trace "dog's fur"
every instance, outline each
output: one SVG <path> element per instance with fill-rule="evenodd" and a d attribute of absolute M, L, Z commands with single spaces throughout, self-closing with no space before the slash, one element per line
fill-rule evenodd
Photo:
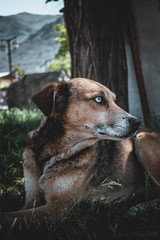
<path fill-rule="evenodd" d="M 8 221 L 16 217 L 21 219 L 25 217 L 30 220 L 32 216 L 32 207 L 39 218 L 43 218 L 43 216 L 53 215 L 57 219 L 61 217 L 64 210 L 68 209 L 77 200 L 81 201 L 87 199 L 102 199 L 108 202 L 127 199 L 131 194 L 142 191 L 143 183 L 144 169 L 147 171 L 156 184 L 160 185 L 160 147 L 160 136 L 157 132 L 146 130 L 140 130 L 134 138 L 130 138 L 136 131 L 139 125 L 139 121 L 135 118 L 117 106 L 115 102 L 117 96 L 104 86 L 98 83 L 87 79 L 78 78 L 70 80 L 66 83 L 52 84 L 33 96 L 33 101 L 44 114 L 44 116 L 38 129 L 29 133 L 27 146 L 24 152 L 24 168 L 26 199 L 24 209 L 18 212 L 4 214 L 2 219 Z M 101 184 L 105 179 L 105 183 L 115 181 L 122 184 L 122 187 L 117 185 L 111 189 Z M 91 190 L 100 185 L 97 192 Z M 43 202 L 45 196 L 45 203 Z"/>

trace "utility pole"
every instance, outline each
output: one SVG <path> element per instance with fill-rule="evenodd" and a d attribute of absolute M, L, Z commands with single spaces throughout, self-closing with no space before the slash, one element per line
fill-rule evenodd
<path fill-rule="evenodd" d="M 10 76 L 10 80 L 13 81 L 12 74 L 12 64 L 11 49 L 11 41 L 17 38 L 17 36 L 14 36 L 14 37 L 6 39 L 0 39 L 0 41 L 5 42 L 7 42 L 8 52 L 8 56 L 9 68 Z M 16 50 L 19 46 L 19 43 L 15 40 L 13 43 L 13 46 Z M 0 45 L 1 51 L 4 51 L 5 49 L 5 45 L 3 44 Z"/>

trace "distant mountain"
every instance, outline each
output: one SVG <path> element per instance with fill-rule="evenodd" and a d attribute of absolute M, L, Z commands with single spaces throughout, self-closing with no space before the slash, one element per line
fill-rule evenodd
<path fill-rule="evenodd" d="M 20 46 L 17 50 L 12 49 L 12 63 L 13 67 L 19 65 L 24 69 L 25 69 L 27 73 L 38 72 L 44 71 L 44 67 L 41 66 L 47 61 L 54 58 L 54 57 L 57 52 L 59 47 L 58 43 L 54 42 L 54 38 L 58 36 L 58 31 L 54 27 L 55 24 L 63 24 L 63 19 L 62 15 L 58 15 L 54 16 L 50 15 L 38 15 L 26 13 L 25 12 L 16 15 L 6 16 L 0 16 L 0 39 L 7 38 L 17 35 Z M 0 72 L 8 71 L 8 62 L 7 47 L 4 53 L 0 51 Z"/>

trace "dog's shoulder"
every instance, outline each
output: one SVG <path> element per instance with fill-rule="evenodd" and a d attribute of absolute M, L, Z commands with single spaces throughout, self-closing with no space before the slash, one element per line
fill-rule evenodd
<path fill-rule="evenodd" d="M 41 120 L 40 124 L 38 128 L 28 133 L 27 140 L 27 144 L 26 149 L 31 149 L 35 157 L 35 161 L 36 161 L 38 165 L 42 165 L 56 153 L 56 146 L 59 144 L 60 140 L 64 133 L 64 128 L 54 119 L 47 118 L 43 116 Z"/>
<path fill-rule="evenodd" d="M 133 154 L 133 143 L 131 139 L 126 139 L 128 140 L 120 141 L 113 141 L 107 140 L 99 141 L 98 146 L 97 160 L 95 176 L 93 180 L 94 184 L 95 185 L 100 184 L 103 180 L 107 178 L 109 180 L 116 180 L 123 177 L 125 173 L 126 169 L 126 163 L 128 166 L 132 164 L 134 159 Z"/>

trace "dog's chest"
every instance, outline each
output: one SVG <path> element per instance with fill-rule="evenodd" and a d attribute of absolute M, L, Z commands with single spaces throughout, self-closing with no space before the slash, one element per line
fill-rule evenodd
<path fill-rule="evenodd" d="M 56 193 L 65 193 L 72 190 L 72 191 L 76 191 L 80 186 L 84 180 L 85 175 L 84 177 L 83 175 L 85 174 L 78 174 L 76 175 L 71 175 L 73 176 L 66 175 L 59 177 L 56 178 L 53 183 L 53 191 Z"/>
<path fill-rule="evenodd" d="M 94 168 L 96 160 L 97 160 L 95 155 L 96 146 L 89 149 L 87 149 L 73 157 L 56 162 L 52 164 L 51 159 L 48 163 L 47 162 L 42 175 L 40 179 L 40 185 L 43 191 L 47 191 L 47 192 L 52 190 L 56 195 L 59 194 L 65 195 L 69 192 L 75 193 L 76 196 L 79 196 L 79 193 L 83 194 L 84 189 L 87 187 L 90 181 L 94 174 Z"/>

